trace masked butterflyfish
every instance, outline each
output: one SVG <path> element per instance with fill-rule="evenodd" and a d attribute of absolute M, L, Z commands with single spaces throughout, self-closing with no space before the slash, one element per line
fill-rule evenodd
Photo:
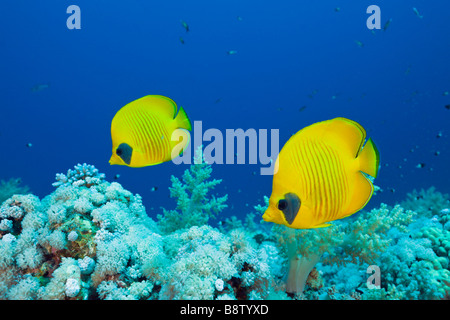
<path fill-rule="evenodd" d="M 379 153 L 374 143 L 370 138 L 364 145 L 366 137 L 366 131 L 361 125 L 354 121 L 344 118 L 336 118 L 331 120 L 316 123 L 302 129 L 290 138 L 279 153 L 275 165 L 275 173 L 273 177 L 273 187 L 268 207 L 263 216 L 264 221 L 277 223 L 296 229 L 304 229 L 324 227 L 329 226 L 328 222 L 350 216 L 363 208 L 369 201 L 373 193 L 374 187 L 368 176 L 377 177 L 380 159 Z"/>
<path fill-rule="evenodd" d="M 120 109 L 114 117 L 111 124 L 112 150 L 112 155 L 109 161 L 110 164 L 124 165 L 132 167 L 141 167 L 154 165 L 171 160 L 173 156 L 178 156 L 188 146 L 190 136 L 188 131 L 191 131 L 191 123 L 186 113 L 182 107 L 178 108 L 175 102 L 171 99 L 167 97 L 159 95 L 148 95 L 129 103 Z M 177 138 L 172 139 L 172 134 L 177 130 L 182 130 L 188 134 L 183 135 L 177 135 Z M 179 150 L 178 154 L 172 155 L 172 150 Z M 173 149 L 176 145 L 177 149 Z"/>

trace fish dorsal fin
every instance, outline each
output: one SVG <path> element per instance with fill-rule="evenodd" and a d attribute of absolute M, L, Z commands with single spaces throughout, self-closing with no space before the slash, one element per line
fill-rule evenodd
<path fill-rule="evenodd" d="M 164 119 L 164 118 L 169 119 L 175 119 L 178 111 L 178 108 L 175 102 L 171 99 L 167 97 L 159 95 L 148 95 L 129 103 L 127 107 L 139 109 L 148 112 L 152 114 L 158 115 L 158 117 Z"/>
<path fill-rule="evenodd" d="M 352 120 L 345 118 L 340 117 L 331 120 L 326 132 L 328 139 L 332 140 L 336 143 L 339 150 L 346 149 L 356 158 L 361 150 L 363 146 L 364 142 L 366 138 L 366 132 L 364 128 L 358 123 Z"/>
<path fill-rule="evenodd" d="M 157 116 L 167 117 L 174 120 L 176 124 L 175 127 L 185 129 L 191 132 L 192 128 L 191 123 L 185 111 L 181 106 L 178 108 L 177 104 L 171 99 L 167 97 L 159 95 L 148 95 L 141 98 L 136 101 L 145 109 L 150 112 L 159 114 Z"/>
<path fill-rule="evenodd" d="M 320 139 L 333 146 L 338 150 L 348 152 L 352 158 L 356 158 L 361 150 L 366 137 L 366 132 L 364 128 L 356 122 L 346 118 L 339 117 L 330 120 L 319 122 L 303 129 L 304 133 L 311 137 Z"/>

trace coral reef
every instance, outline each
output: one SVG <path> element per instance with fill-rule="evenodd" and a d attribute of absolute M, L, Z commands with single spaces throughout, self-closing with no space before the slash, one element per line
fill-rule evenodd
<path fill-rule="evenodd" d="M 25 185 L 21 185 L 23 181 L 19 178 L 10 178 L 10 179 L 6 181 L 4 180 L 0 180 L 0 204 L 2 203 L 13 195 L 16 194 L 25 194 L 29 192 L 29 187 Z"/>
<path fill-rule="evenodd" d="M 0 297 L 11 299 L 89 299 L 115 297 L 105 293 L 105 283 L 114 282 L 128 298 L 148 297 L 152 291 L 143 296 L 136 293 L 144 294 L 145 290 L 136 290 L 138 284 L 144 281 L 146 287 L 158 280 L 156 271 L 151 274 L 147 265 L 150 254 L 141 254 L 146 251 L 158 255 L 164 255 L 162 251 L 157 251 L 161 246 L 161 240 L 155 223 L 148 217 L 142 204 L 141 197 L 123 189 L 120 184 L 106 182 L 101 174 L 92 166 L 79 164 L 65 175 L 58 174 L 55 192 L 41 200 L 32 195 L 15 195 L 4 202 L 0 208 L 2 230 L 0 232 Z M 151 268 L 158 269 L 158 264 L 154 263 Z M 144 279 L 144 272 L 149 276 Z"/>
<path fill-rule="evenodd" d="M 414 189 L 411 193 L 408 193 L 406 199 L 400 203 L 402 207 L 408 209 L 413 210 L 423 216 L 431 217 L 439 214 L 441 209 L 450 207 L 450 196 L 447 194 L 443 194 L 437 191 L 436 191 L 434 187 L 431 187 L 426 190 L 422 189 L 418 191 Z"/>
<path fill-rule="evenodd" d="M 109 182 L 93 165 L 79 164 L 65 174 L 56 174 L 55 191 L 42 199 L 30 194 L 13 194 L 0 205 L 0 299 L 60 299 L 75 300 L 98 299 L 212 299 L 223 300 L 246 299 L 448 299 L 450 295 L 450 213 L 449 196 L 432 189 L 410 193 L 405 201 L 392 207 L 384 204 L 379 207 L 333 223 L 329 228 L 297 230 L 262 222 L 260 218 L 268 203 L 267 197 L 241 220 L 235 217 L 222 217 L 216 228 L 207 223 L 226 207 L 227 196 L 212 195 L 211 191 L 222 181 L 211 179 L 212 167 L 203 161 L 201 152 L 197 151 L 193 164 L 184 173 L 182 179 L 172 177 L 171 197 L 176 200 L 176 210 L 166 210 L 154 220 L 147 215 L 141 196 L 126 190 L 117 182 Z M 374 269 L 381 274 L 380 283 L 369 286 L 369 276 Z"/>
<path fill-rule="evenodd" d="M 58 188 L 53 193 L 41 200 L 32 195 L 15 195 L 3 203 L 0 209 L 0 298 L 7 299 L 264 299 L 274 292 L 277 274 L 272 268 L 279 270 L 279 254 L 273 243 L 258 243 L 242 229 L 233 229 L 226 233 L 207 225 L 203 215 L 214 216 L 225 207 L 226 196 L 205 200 L 208 193 L 220 180 L 209 180 L 212 168 L 204 163 L 191 166 L 184 174 L 183 183 L 175 178 L 171 193 L 177 195 L 179 213 L 173 211 L 183 223 L 177 221 L 170 225 L 171 218 L 160 218 L 157 223 L 147 216 L 140 196 L 123 189 L 117 182 L 110 183 L 91 165 L 79 164 L 65 174 L 58 174 L 54 186 Z"/>
<path fill-rule="evenodd" d="M 209 226 L 195 226 L 186 230 L 175 232 L 165 239 L 169 257 L 175 262 L 168 269 L 169 277 L 161 289 L 160 299 L 260 299 L 267 298 L 271 293 L 276 276 L 271 267 L 276 264 L 278 259 L 275 247 L 271 244 L 266 244 L 259 246 L 241 230 L 237 229 L 228 234 L 224 234 Z M 220 290 L 216 283 L 221 283 Z"/>

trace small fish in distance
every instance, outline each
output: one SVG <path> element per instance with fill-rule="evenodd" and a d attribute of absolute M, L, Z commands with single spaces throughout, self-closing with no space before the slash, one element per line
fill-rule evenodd
<path fill-rule="evenodd" d="M 187 32 L 191 31 L 190 30 L 189 26 L 185 21 L 181 20 L 182 25 L 183 27 L 186 31 Z"/>
<path fill-rule="evenodd" d="M 413 7 L 412 9 L 416 15 L 417 16 L 421 19 L 424 17 L 419 13 L 419 12 L 417 8 Z"/>
<path fill-rule="evenodd" d="M 49 88 L 50 86 L 50 84 L 46 83 L 48 84 L 37 84 L 31 88 L 31 92 L 40 92 L 44 90 Z"/>
<path fill-rule="evenodd" d="M 392 18 L 390 18 L 385 24 L 383 27 L 383 30 L 386 31 L 390 25 L 392 21 Z"/>

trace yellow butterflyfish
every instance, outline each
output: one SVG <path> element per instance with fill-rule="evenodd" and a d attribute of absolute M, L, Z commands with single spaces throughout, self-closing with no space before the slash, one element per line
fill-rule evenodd
<path fill-rule="evenodd" d="M 347 217 L 361 210 L 369 201 L 373 193 L 374 188 L 372 182 L 366 175 L 377 177 L 380 159 L 379 153 L 373 141 L 369 138 L 365 146 L 366 132 L 361 125 L 354 121 L 344 118 L 336 118 L 331 120 L 316 123 L 302 129 L 289 139 L 280 152 L 275 164 L 275 173 L 273 179 L 273 188 L 268 207 L 263 216 L 264 221 L 277 223 L 296 229 L 303 229 L 327 227 L 329 222 Z"/>
<path fill-rule="evenodd" d="M 112 150 L 112 155 L 109 161 L 110 165 L 124 165 L 132 167 L 141 167 L 153 165 L 168 161 L 172 159 L 172 151 L 176 145 L 179 151 L 185 150 L 189 143 L 189 139 L 182 139 L 182 142 L 172 140 L 172 134 L 178 129 L 191 131 L 192 128 L 191 123 L 186 113 L 182 107 L 178 108 L 175 102 L 171 99 L 167 97 L 159 95 L 148 95 L 129 103 L 120 109 L 114 117 L 111 124 Z"/>

